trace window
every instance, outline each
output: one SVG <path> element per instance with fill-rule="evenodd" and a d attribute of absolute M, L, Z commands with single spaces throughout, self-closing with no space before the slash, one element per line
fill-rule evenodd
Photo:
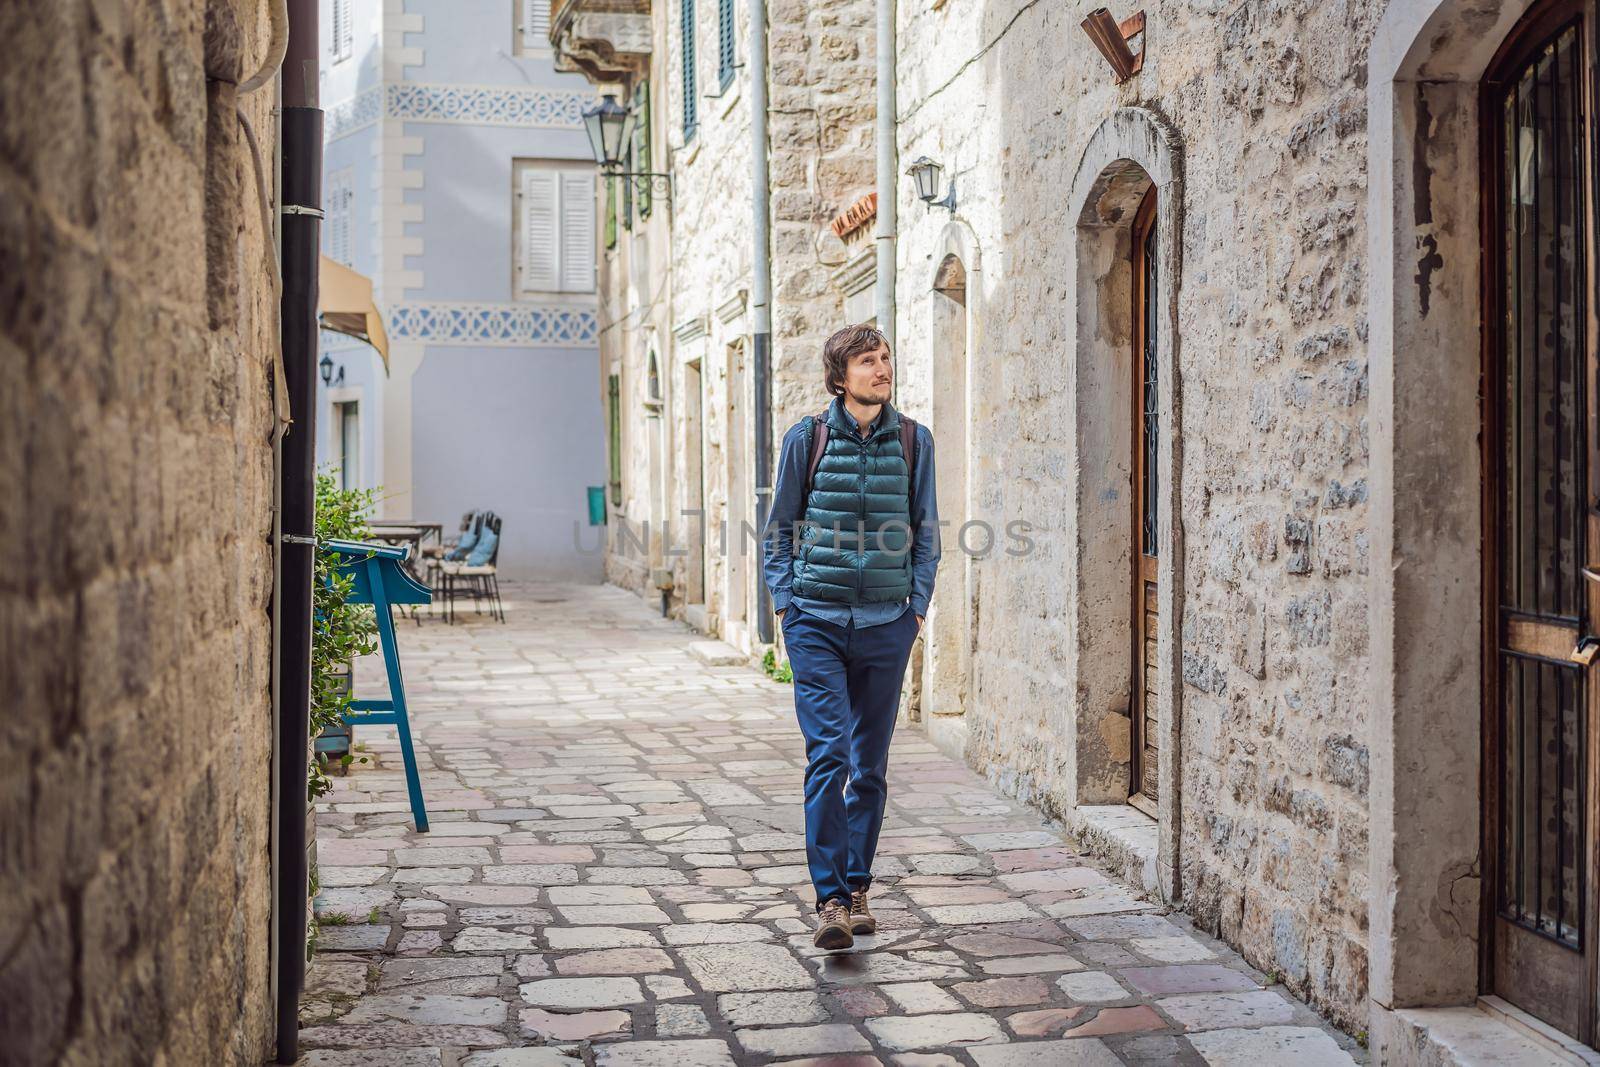
<path fill-rule="evenodd" d="M 697 126 L 697 88 L 695 62 L 695 0 L 681 0 L 681 49 L 681 79 L 683 103 L 683 130 L 685 144 L 693 139 Z"/>
<path fill-rule="evenodd" d="M 337 460 L 341 488 L 345 490 L 360 489 L 360 440 L 359 401 L 352 400 L 333 404 L 333 411 L 339 452 Z"/>
<path fill-rule="evenodd" d="M 518 296 L 558 292 L 583 293 L 594 291 L 595 182 L 593 165 L 561 166 L 556 164 L 518 161 L 514 169 L 517 226 L 515 242 L 515 291 Z"/>
<path fill-rule="evenodd" d="M 726 90 L 733 79 L 735 67 L 735 14 L 733 0 L 718 0 L 718 60 L 719 90 Z"/>
<path fill-rule="evenodd" d="M 333 61 L 337 63 L 351 58 L 353 51 L 353 34 L 351 4 L 352 0 L 332 0 L 331 13 L 332 22 L 331 49 Z"/>
<path fill-rule="evenodd" d="M 548 53 L 552 47 L 549 35 L 551 2 L 547 0 L 516 0 L 516 54 Z"/>
<path fill-rule="evenodd" d="M 329 175 L 325 202 L 326 232 L 328 236 L 327 251 L 331 258 L 347 266 L 353 265 L 353 245 L 351 220 L 353 199 L 353 183 L 351 170 L 345 169 Z"/>

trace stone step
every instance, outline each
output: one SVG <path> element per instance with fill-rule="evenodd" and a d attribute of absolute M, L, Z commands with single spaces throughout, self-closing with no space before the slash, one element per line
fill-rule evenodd
<path fill-rule="evenodd" d="M 689 651 L 696 659 L 708 666 L 738 666 L 748 663 L 748 655 L 720 640 L 703 640 L 689 642 Z"/>

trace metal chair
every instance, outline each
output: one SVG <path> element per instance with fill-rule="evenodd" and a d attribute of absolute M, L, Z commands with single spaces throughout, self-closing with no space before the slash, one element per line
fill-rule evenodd
<path fill-rule="evenodd" d="M 479 517 L 483 527 L 493 532 L 496 539 L 487 563 L 472 565 L 464 561 L 441 560 L 441 591 L 445 602 L 447 622 L 453 622 L 455 598 L 459 595 L 471 597 L 475 612 L 481 614 L 481 602 L 488 601 L 491 616 L 504 624 L 506 620 L 498 584 L 497 563 L 501 542 L 502 520 L 492 512 L 485 512 Z"/>
<path fill-rule="evenodd" d="M 425 579 L 430 586 L 438 587 L 440 583 L 441 565 L 450 553 L 454 551 L 468 532 L 474 530 L 481 519 L 483 512 L 475 509 L 463 514 L 456 537 L 435 546 L 428 546 L 422 550 Z"/>

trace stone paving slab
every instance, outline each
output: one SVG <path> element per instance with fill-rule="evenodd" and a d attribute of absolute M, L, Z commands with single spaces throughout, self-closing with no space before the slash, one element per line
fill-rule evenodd
<path fill-rule="evenodd" d="M 464 625 L 401 627 L 400 641 L 432 833 L 414 833 L 392 729 L 359 729 L 357 743 L 372 760 L 339 780 L 318 811 L 319 914 L 328 917 L 308 982 L 302 1033 L 305 1065 L 399 1067 L 713 1067 L 776 1063 L 825 1067 L 1009 1067 L 1027 1065 L 1366 1063 L 1366 1052 L 1229 950 L 1078 853 L 1058 830 L 901 726 L 891 752 L 890 791 L 872 898 L 881 930 L 842 953 L 814 949 L 800 797 L 804 758 L 789 686 L 706 652 L 701 638 L 614 587 L 507 583 L 505 626 L 468 613 Z M 358 693 L 382 689 L 381 664 L 358 664 Z"/>

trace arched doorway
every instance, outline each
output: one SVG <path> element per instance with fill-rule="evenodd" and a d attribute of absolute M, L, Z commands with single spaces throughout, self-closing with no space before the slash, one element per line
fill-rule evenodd
<path fill-rule="evenodd" d="M 1412 1010 L 1501 998 L 1585 1041 L 1595 1037 L 1595 811 L 1594 698 L 1580 642 L 1597 616 L 1581 568 L 1600 555 L 1585 515 L 1597 503 L 1593 435 L 1595 356 L 1592 142 L 1594 0 L 1480 3 L 1463 0 L 1390 0 L 1369 46 L 1368 144 L 1368 184 L 1371 489 L 1369 724 L 1369 979 L 1374 1057 L 1403 1057 L 1429 1022 Z M 1555 301 L 1556 272 L 1591 304 Z M 1556 111 L 1556 85 L 1569 79 Z"/>
<path fill-rule="evenodd" d="M 1595 1036 L 1599 922 L 1593 874 L 1597 761 L 1589 757 L 1600 690 L 1600 574 L 1587 568 L 1600 559 L 1600 471 L 1594 314 L 1590 104 L 1584 2 L 1553 0 L 1535 5 L 1509 34 L 1487 70 L 1480 89 L 1484 383 L 1484 620 L 1484 826 L 1487 933 L 1483 987 L 1589 1044 Z"/>
<path fill-rule="evenodd" d="M 1105 120 L 1090 139 L 1073 182 L 1069 204 L 1075 230 L 1071 288 L 1076 310 L 1070 375 L 1075 456 L 1067 475 L 1076 528 L 1069 570 L 1075 638 L 1070 649 L 1076 680 L 1071 732 L 1063 738 L 1074 805 L 1129 804 L 1155 820 L 1156 861 L 1145 868 L 1146 885 L 1170 901 L 1180 897 L 1181 708 L 1182 526 L 1178 512 L 1182 437 L 1177 369 L 1178 211 L 1181 201 L 1178 140 L 1159 118 L 1140 108 L 1123 108 Z"/>
<path fill-rule="evenodd" d="M 968 357 L 968 271 L 959 254 L 951 251 L 942 259 L 935 273 L 931 296 L 932 386 L 932 431 L 938 446 L 936 477 L 942 527 L 942 552 L 935 594 L 927 623 L 927 647 L 922 688 L 921 714 L 931 733 L 942 729 L 938 719 L 960 717 L 967 708 L 970 664 L 970 556 L 960 548 L 959 535 L 968 518 L 967 444 L 970 416 Z"/>

